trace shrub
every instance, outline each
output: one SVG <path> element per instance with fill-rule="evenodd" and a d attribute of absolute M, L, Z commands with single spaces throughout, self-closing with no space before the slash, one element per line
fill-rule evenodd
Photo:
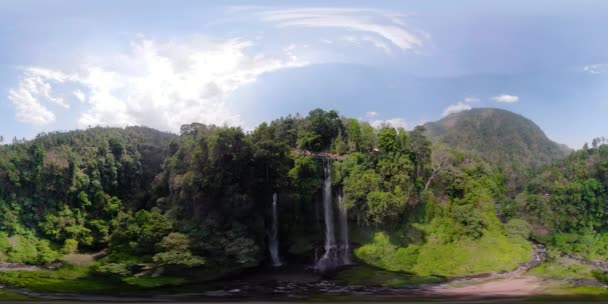
<path fill-rule="evenodd" d="M 57 252 L 51 249 L 50 245 L 48 240 L 40 240 L 37 245 L 38 256 L 37 259 L 37 264 L 42 264 L 40 265 L 48 264 L 57 260 L 58 256 Z"/>
<path fill-rule="evenodd" d="M 528 239 L 530 235 L 532 228 L 530 224 L 526 221 L 521 219 L 511 219 L 510 221 L 505 224 L 505 227 L 509 236 L 513 238 L 517 237 L 521 237 L 525 239 Z"/>
<path fill-rule="evenodd" d="M 132 273 L 131 272 L 128 267 L 128 265 L 120 263 L 111 263 L 103 265 L 102 265 L 97 268 L 97 272 L 107 275 L 112 276 L 117 276 L 121 277 L 128 276 Z"/>
<path fill-rule="evenodd" d="M 33 236 L 27 236 L 17 235 L 9 238 L 9 242 L 11 246 L 8 252 L 8 261 L 15 263 L 21 263 L 36 264 L 38 261 L 38 251 L 36 247 L 37 241 Z"/>
<path fill-rule="evenodd" d="M 66 254 L 73 253 L 77 252 L 78 248 L 78 241 L 77 241 L 74 239 L 66 239 L 64 243 L 64 245 L 62 249 L 62 252 Z"/>

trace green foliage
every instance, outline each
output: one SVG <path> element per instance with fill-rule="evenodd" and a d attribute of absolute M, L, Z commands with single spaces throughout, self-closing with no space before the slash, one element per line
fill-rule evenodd
<path fill-rule="evenodd" d="M 397 217 L 406 203 L 406 198 L 402 190 L 397 186 L 393 192 L 389 192 L 373 191 L 369 193 L 366 198 L 367 202 L 367 217 L 368 221 L 377 225 L 381 224 L 388 218 L 393 219 Z"/>
<path fill-rule="evenodd" d="M 110 243 L 110 248 L 128 252 L 134 254 L 143 255 L 155 253 L 156 244 L 160 242 L 172 229 L 172 224 L 168 218 L 161 213 L 159 209 L 154 209 L 151 211 L 141 210 L 137 212 L 132 216 L 129 214 L 124 214 L 118 218 L 117 230 L 113 233 Z"/>
<path fill-rule="evenodd" d="M 298 135 L 297 146 L 298 148 L 313 151 L 320 151 L 323 146 L 321 135 L 318 134 L 313 131 L 301 130 Z"/>
<path fill-rule="evenodd" d="M 380 149 L 386 153 L 396 152 L 398 148 L 397 136 L 397 132 L 394 128 L 390 127 L 384 127 L 380 129 L 378 136 L 378 145 Z"/>
<path fill-rule="evenodd" d="M 485 234 L 479 239 L 475 240 L 469 239 L 462 239 L 457 242 L 442 242 L 431 238 L 423 244 L 411 244 L 405 247 L 394 245 L 385 234 L 375 234 L 373 241 L 355 250 L 355 255 L 366 263 L 391 271 L 405 271 L 414 273 L 418 275 L 441 275 L 451 277 L 515 269 L 519 264 L 529 260 L 532 252 L 530 244 L 519 238 L 515 239 L 509 238 L 499 233 Z"/>
<path fill-rule="evenodd" d="M 530 270 L 529 273 L 545 278 L 564 279 L 572 280 L 581 279 L 593 279 L 594 277 L 593 269 L 590 267 L 576 262 L 564 257 L 559 257 L 548 261 Z"/>
<path fill-rule="evenodd" d="M 531 121 L 517 114 L 505 110 L 485 108 L 478 108 L 453 114 L 437 122 L 429 123 L 424 126 L 428 129 L 429 137 L 435 141 L 444 143 L 456 149 L 481 156 L 485 159 L 504 168 L 515 174 L 520 174 L 528 168 L 546 163 L 550 161 L 565 156 L 569 151 L 565 148 L 548 139 L 542 130 Z"/>
<path fill-rule="evenodd" d="M 38 253 L 37 262 L 37 264 L 45 265 L 50 263 L 56 261 L 59 256 L 57 252 L 52 249 L 48 240 L 40 240 L 38 243 L 36 248 Z"/>
<path fill-rule="evenodd" d="M 593 277 L 599 281 L 605 284 L 608 283 L 608 272 L 599 270 L 593 270 L 592 273 Z"/>
<path fill-rule="evenodd" d="M 32 236 L 28 235 L 28 236 L 17 235 L 9 237 L 9 242 L 11 245 L 7 255 L 7 261 L 14 263 L 27 263 L 36 264 L 38 261 L 38 251 L 36 245 L 38 241 Z"/>
<path fill-rule="evenodd" d="M 604 259 L 608 257 L 608 240 L 606 236 L 608 217 L 606 210 L 606 202 L 608 202 L 608 177 L 605 172 L 604 165 L 608 158 L 602 153 L 607 145 L 597 138 L 593 147 L 580 150 L 563 159 L 541 168 L 533 173 L 525 192 L 521 193 L 516 197 L 514 215 L 524 219 L 533 224 L 537 231 L 533 231 L 533 236 L 546 241 L 551 248 L 567 253 L 571 253 L 593 259 Z"/>
<path fill-rule="evenodd" d="M 42 292 L 71 293 L 84 293 L 99 294 L 113 292 L 118 292 L 128 290 L 125 285 L 108 279 L 97 276 L 90 276 L 90 269 L 87 267 L 65 266 L 56 270 L 18 271 L 0 272 L 0 283 L 12 286 L 26 288 L 33 291 Z"/>
<path fill-rule="evenodd" d="M 608 257 L 608 233 L 594 233 L 588 230 L 584 230 L 577 233 L 552 233 L 546 240 L 549 247 L 565 253 L 569 253 L 593 260 L 602 260 Z"/>
<path fill-rule="evenodd" d="M 457 242 L 448 243 L 436 242 L 429 242 L 420 248 L 416 266 L 412 269 L 414 273 L 423 274 L 438 274 L 446 276 L 458 276 L 515 269 L 520 264 L 530 260 L 532 251 L 530 244 L 522 239 L 515 240 L 498 233 L 485 233 L 482 237 L 476 240 L 468 239 L 462 239 Z"/>
<path fill-rule="evenodd" d="M 162 252 L 157 253 L 153 258 L 154 262 L 160 265 L 178 265 L 188 267 L 192 267 L 201 265 L 205 263 L 204 259 L 197 256 L 193 256 L 190 250 L 190 240 L 187 235 L 181 233 L 173 232 L 163 238 L 161 242 L 156 245 Z"/>
<path fill-rule="evenodd" d="M 79 244 L 77 240 L 71 239 L 66 239 L 61 250 L 63 253 L 67 254 L 76 253 L 78 250 L 78 246 Z"/>
<path fill-rule="evenodd" d="M 321 185 L 320 179 L 321 177 L 321 169 L 318 162 L 309 157 L 296 157 L 293 168 L 289 170 L 288 175 L 296 190 L 303 197 L 305 201 L 310 201 L 316 192 L 320 189 Z"/>
<path fill-rule="evenodd" d="M 512 219 L 506 223 L 505 227 L 509 236 L 515 238 L 519 237 L 525 239 L 529 239 L 532 228 L 530 224 L 524 220 L 520 219 Z"/>
<path fill-rule="evenodd" d="M 419 245 L 412 245 L 405 247 L 400 247 L 392 243 L 388 235 L 382 232 L 379 232 L 374 235 L 372 242 L 360 247 L 355 250 L 355 255 L 360 259 L 371 265 L 384 269 L 392 271 L 410 271 L 413 269 L 417 262 L 419 251 Z"/>
<path fill-rule="evenodd" d="M 94 128 L 82 131 L 42 134 L 30 141 L 18 141 L 11 145 L 0 146 L 0 230 L 12 235 L 24 235 L 30 233 L 60 244 L 67 239 L 75 239 L 85 249 L 97 249 L 107 246 L 107 236 L 111 233 L 111 220 L 115 215 L 116 210 L 110 210 L 107 199 L 99 199 L 108 197 L 114 199 L 110 203 L 115 205 L 118 196 L 130 207 L 139 208 L 146 201 L 150 183 L 161 170 L 161 164 L 165 156 L 165 146 L 176 136 L 142 127 L 130 127 L 125 129 L 109 128 Z M 100 229 L 106 237 L 97 234 Z"/>
<path fill-rule="evenodd" d="M 279 232 L 282 246 L 299 255 L 311 255 L 323 234 L 318 215 L 323 159 L 291 155 L 290 150 L 299 149 L 336 154 L 332 163 L 332 191 L 342 193 L 352 227 L 355 222 L 370 232 L 354 254 L 366 263 L 387 270 L 453 276 L 510 269 L 530 258 L 529 236 L 542 239 L 541 231 L 562 231 L 544 236 L 552 247 L 590 257 L 608 257 L 608 214 L 605 204 L 608 199 L 608 147 L 598 141 L 561 162 L 548 165 L 529 175 L 528 169 L 563 154 L 530 123 L 497 110 L 469 111 L 475 119 L 466 114 L 453 115 L 438 123 L 408 131 L 385 126 L 375 130 L 369 123 L 340 117 L 336 111 L 312 110 L 306 117 L 288 116 L 260 125 L 251 133 L 238 128 L 196 124 L 183 125 L 179 137 L 144 128 L 111 129 L 97 128 L 76 132 L 43 134 L 33 140 L 0 147 L 0 260 L 44 265 L 57 259 L 56 247 L 67 253 L 108 250 L 96 269 L 106 279 L 139 286 L 172 285 L 169 281 L 145 276 L 131 277 L 143 263 L 154 263 L 165 269 L 197 266 L 216 275 L 261 264 L 265 258 L 270 205 L 273 192 L 279 196 Z M 404 285 L 409 279 L 381 271 L 377 277 L 390 286 Z M 83 273 L 77 278 L 92 287 L 100 282 Z M 54 278 L 42 278 L 55 287 L 68 288 Z M 426 133 L 444 144 L 431 145 Z M 35 287 L 34 275 L 23 279 Z M 5 280 L 17 280 L 10 275 L 4 275 Z M 509 221 L 503 225 L 497 215 Z"/>
<path fill-rule="evenodd" d="M 96 268 L 96 272 L 97 272 L 104 275 L 116 277 L 125 277 L 133 273 L 129 270 L 129 266 L 125 264 L 121 263 L 106 263 L 108 264 L 101 265 Z"/>

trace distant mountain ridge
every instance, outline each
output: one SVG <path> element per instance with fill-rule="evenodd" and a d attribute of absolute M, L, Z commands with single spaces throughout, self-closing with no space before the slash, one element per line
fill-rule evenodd
<path fill-rule="evenodd" d="M 446 144 L 450 147 L 469 152 L 481 156 L 487 160 L 501 165 L 530 166 L 540 165 L 565 156 L 571 152 L 570 148 L 550 140 L 539 126 L 532 121 L 518 114 L 505 110 L 493 108 L 475 108 L 473 109 L 452 114 L 438 121 L 425 124 L 428 136 L 433 142 Z"/>

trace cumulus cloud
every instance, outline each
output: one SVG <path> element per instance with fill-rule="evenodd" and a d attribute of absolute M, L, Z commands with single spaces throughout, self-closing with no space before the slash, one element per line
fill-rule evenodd
<path fill-rule="evenodd" d="M 411 50 L 419 48 L 423 46 L 423 39 L 429 35 L 422 33 L 416 33 L 407 26 L 403 19 L 404 15 L 377 9 L 355 8 L 327 8 L 319 7 L 314 8 L 273 9 L 261 8 L 242 8 L 242 10 L 247 10 L 251 11 L 262 20 L 268 22 L 272 23 L 279 27 L 333 28 L 343 29 L 352 32 L 366 33 L 367 38 L 363 38 L 377 47 L 384 49 L 388 47 L 383 41 L 377 39 L 377 37 L 391 43 L 393 46 L 403 50 Z"/>
<path fill-rule="evenodd" d="M 52 103 L 69 106 L 62 98 L 51 94 L 55 91 L 62 92 L 84 103 L 85 109 L 78 119 L 80 127 L 100 125 L 109 126 L 144 125 L 170 131 L 177 131 L 182 124 L 194 122 L 235 125 L 242 123 L 239 115 L 227 104 L 225 97 L 246 84 L 254 82 L 262 74 L 286 68 L 302 66 L 308 64 L 295 55 L 295 46 L 291 46 L 272 56 L 265 54 L 250 54 L 252 42 L 235 39 L 218 42 L 210 42 L 199 39 L 163 42 L 143 39 L 133 42 L 125 52 L 99 57 L 89 62 L 81 62 L 76 72 L 70 73 L 38 68 L 29 68 L 25 70 L 22 80 L 18 87 L 9 92 L 9 98 L 16 107 L 18 120 L 42 126 L 55 120 L 55 116 L 45 105 Z"/>
<path fill-rule="evenodd" d="M 518 101 L 519 99 L 519 97 L 514 95 L 506 94 L 503 94 L 495 96 L 491 99 L 497 102 L 504 103 L 514 103 Z"/>
<path fill-rule="evenodd" d="M 476 97 L 467 96 L 463 100 L 456 103 L 448 105 L 444 110 L 442 113 L 442 117 L 448 116 L 448 115 L 459 112 L 472 109 L 471 103 L 472 104 L 479 103 L 480 99 Z"/>
<path fill-rule="evenodd" d="M 375 120 L 370 123 L 374 128 L 379 128 L 387 125 L 396 128 L 400 128 L 409 129 L 409 125 L 404 119 L 400 118 L 391 118 L 393 119 L 379 120 Z"/>
<path fill-rule="evenodd" d="M 584 66 L 583 70 L 591 74 L 599 74 L 603 73 L 608 72 L 608 64 L 594 64 L 590 65 Z"/>
<path fill-rule="evenodd" d="M 69 76 L 63 73 L 41 68 L 30 67 L 21 69 L 22 73 L 17 87 L 9 90 L 8 95 L 9 100 L 15 107 L 17 120 L 37 126 L 42 126 L 55 121 L 55 115 L 49 108 L 49 106 L 58 106 L 64 108 L 69 108 L 69 104 L 65 102 L 63 98 L 55 94 L 53 90 L 54 85 L 61 84 L 69 80 Z"/>
<path fill-rule="evenodd" d="M 442 114 L 443 117 L 447 116 L 451 114 L 463 111 L 472 109 L 472 107 L 469 103 L 465 102 L 459 102 L 457 103 L 448 105 L 444 110 Z"/>

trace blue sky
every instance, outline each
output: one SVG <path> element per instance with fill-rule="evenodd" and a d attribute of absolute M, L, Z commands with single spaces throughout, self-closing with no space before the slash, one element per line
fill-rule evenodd
<path fill-rule="evenodd" d="M 608 136 L 608 41 L 606 37 L 608 2 L 604 1 L 411 1 L 90 1 L 1 1 L 0 7 L 0 136 L 31 138 L 39 132 L 101 126 L 146 125 L 168 131 L 177 131 L 181 124 L 192 122 L 239 125 L 249 130 L 261 122 L 291 113 L 306 113 L 314 107 L 338 110 L 341 114 L 378 124 L 385 122 L 410 128 L 418 124 L 438 119 L 447 114 L 476 107 L 497 107 L 513 111 L 534 120 L 554 140 L 576 148 L 596 136 Z"/>

